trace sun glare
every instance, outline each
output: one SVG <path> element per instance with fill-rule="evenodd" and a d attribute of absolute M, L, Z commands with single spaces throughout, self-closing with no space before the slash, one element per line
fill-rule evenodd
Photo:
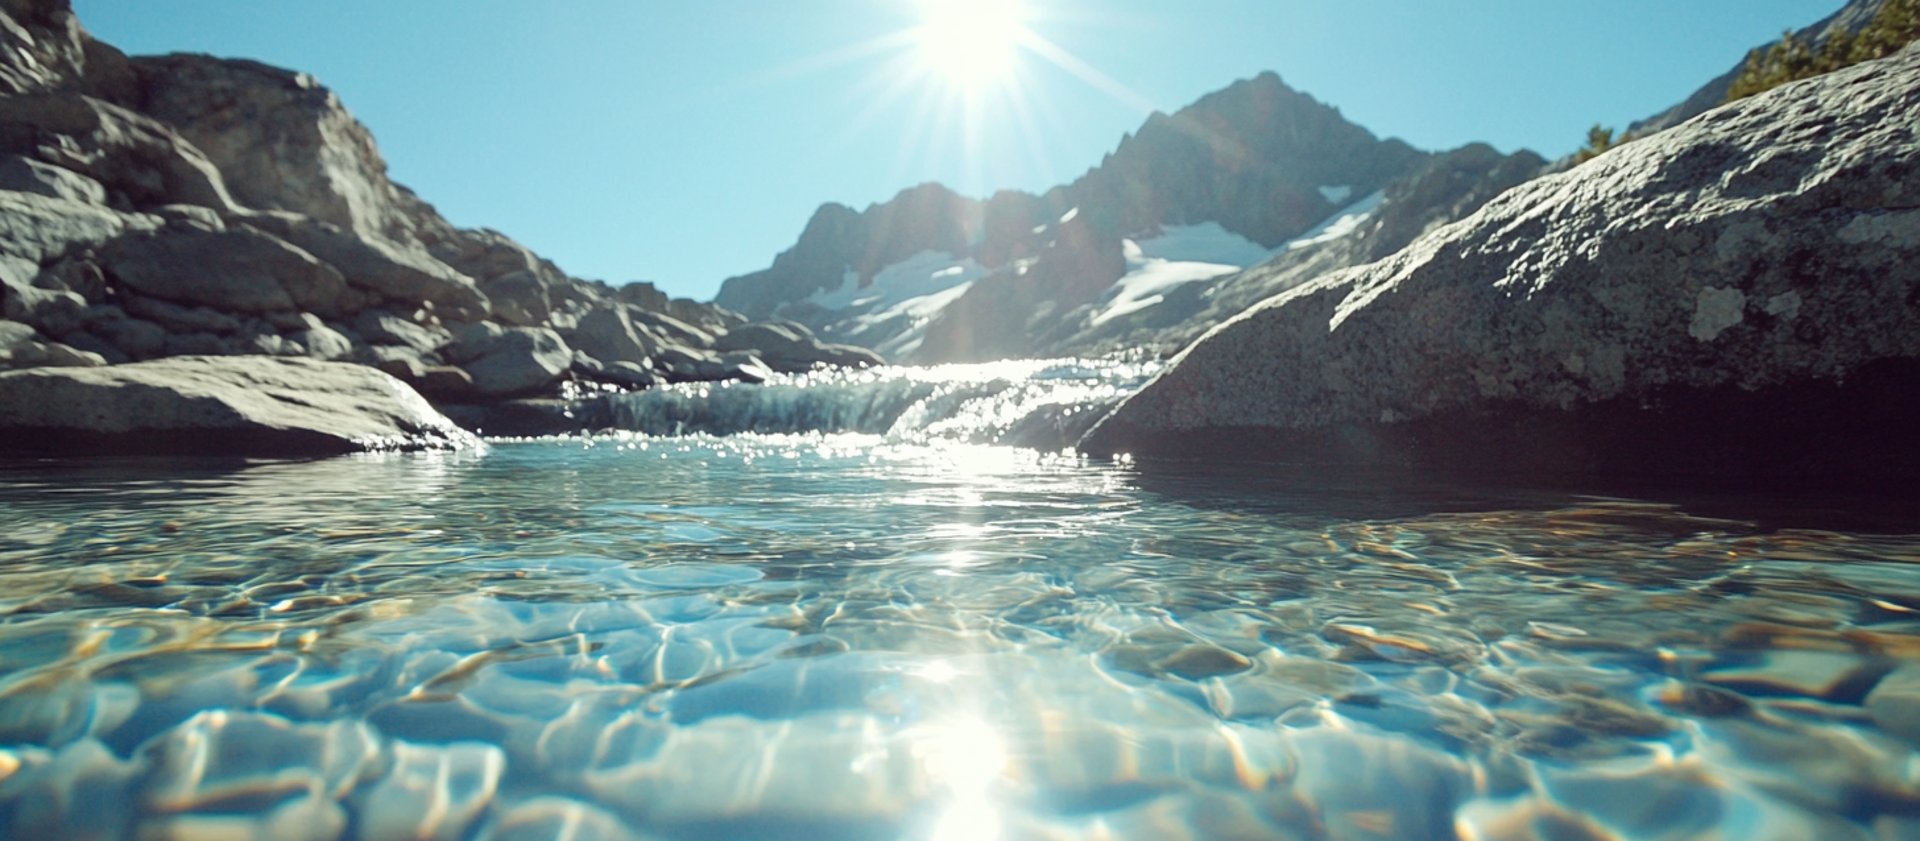
<path fill-rule="evenodd" d="M 1026 11 L 1020 0 L 920 0 L 922 22 L 916 30 L 918 57 L 930 74 L 959 90 L 969 93 L 1005 83 L 1014 75 L 1019 59 L 1018 53 L 1028 36 L 1025 20 Z"/>

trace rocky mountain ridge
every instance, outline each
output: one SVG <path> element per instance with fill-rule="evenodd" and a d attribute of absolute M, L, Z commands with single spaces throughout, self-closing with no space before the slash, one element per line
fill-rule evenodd
<path fill-rule="evenodd" d="M 86 34 L 65 0 L 10 0 L 0 8 L 0 283 L 9 327 L 0 366 L 93 365 L 196 354 L 293 356 L 376 365 L 444 403 L 487 405 L 514 398 L 556 396 L 565 382 L 590 389 L 646 387 L 660 381 L 764 378 L 776 370 L 803 371 L 817 364 L 873 364 L 878 358 L 858 349 L 824 344 L 799 325 L 768 325 L 743 333 L 775 344 L 765 347 L 725 338 L 748 320 L 721 307 L 670 298 L 646 284 L 615 288 L 572 276 L 498 231 L 456 228 L 415 194 L 391 180 L 371 133 L 315 78 L 258 63 L 190 54 L 131 58 Z"/>
<path fill-rule="evenodd" d="M 1629 125 L 1625 134 L 1629 137 L 1646 136 L 1672 127 L 1726 103 L 1732 84 L 1745 66 L 1744 58 L 1724 73 L 1708 81 L 1680 102 L 1658 113 Z M 1865 27 L 1886 0 L 1848 0 L 1841 8 L 1825 18 L 1793 32 L 1796 38 L 1807 43 L 1822 43 L 1829 34 L 1840 31 L 1855 32 Z M 1779 41 L 1756 46 L 1755 51 L 1764 52 Z"/>
<path fill-rule="evenodd" d="M 1156 113 L 1085 175 L 1040 196 L 1006 191 L 980 202 L 936 184 L 919 185 L 860 213 L 839 204 L 824 205 L 810 220 L 795 246 L 777 257 L 769 269 L 727 280 L 715 302 L 757 317 L 791 317 L 830 337 L 889 352 L 898 361 L 943 362 L 1096 351 L 1111 344 L 1103 308 L 1129 269 L 1127 243 L 1178 228 L 1212 224 L 1262 250 L 1280 249 L 1355 202 L 1420 172 L 1435 157 L 1393 139 L 1382 141 L 1332 108 L 1288 87 L 1276 74 L 1265 73 L 1204 97 L 1172 115 Z M 911 284 L 925 289 L 922 305 L 912 305 L 877 288 L 893 270 L 920 272 Z M 1213 270 L 1216 277 L 1244 267 L 1225 264 Z"/>

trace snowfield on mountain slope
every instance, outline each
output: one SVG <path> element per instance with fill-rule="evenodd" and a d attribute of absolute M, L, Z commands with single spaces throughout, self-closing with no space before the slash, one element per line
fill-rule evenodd
<path fill-rule="evenodd" d="M 1351 233 L 1378 208 L 1384 194 L 1375 192 L 1335 212 L 1317 226 L 1271 251 L 1212 222 L 1183 226 L 1164 226 L 1156 237 L 1123 240 L 1129 272 L 1114 283 L 1112 295 L 1090 321 L 1091 327 L 1158 304 L 1171 289 L 1186 283 L 1208 280 L 1255 266 L 1291 249 L 1331 241 Z M 1344 198 L 1347 193 L 1337 188 L 1321 188 L 1330 199 L 1336 194 Z"/>
<path fill-rule="evenodd" d="M 1088 323 L 1091 327 L 1160 304 L 1170 290 L 1188 283 L 1209 280 L 1250 268 L 1292 248 L 1329 241 L 1351 233 L 1379 206 L 1382 196 L 1377 191 L 1333 213 L 1319 225 L 1272 251 L 1211 221 L 1193 225 L 1166 225 L 1149 235 L 1122 240 L 1128 272 L 1116 281 Z M 840 287 L 815 293 L 807 300 L 818 307 L 850 314 L 842 337 L 860 342 L 861 335 L 906 318 L 912 325 L 874 344 L 875 350 L 894 359 L 918 349 L 927 322 L 993 270 L 970 258 L 956 258 L 948 252 L 928 250 L 883 268 L 867 286 L 860 286 L 858 274 L 848 270 Z M 1346 196 L 1339 188 L 1322 188 L 1324 194 Z"/>

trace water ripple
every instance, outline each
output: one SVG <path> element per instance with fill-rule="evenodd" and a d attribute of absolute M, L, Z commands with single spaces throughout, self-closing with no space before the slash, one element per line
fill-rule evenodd
<path fill-rule="evenodd" d="M 377 456 L 279 464 L 0 464 L 0 823 L 8 837 L 595 838 L 1899 838 L 1920 825 L 1920 535 L 1777 526 L 1670 502 L 1249 477 L 1157 475 L 1027 451 L 818 435 L 675 439 L 625 437 L 499 446 L 490 456 Z"/>

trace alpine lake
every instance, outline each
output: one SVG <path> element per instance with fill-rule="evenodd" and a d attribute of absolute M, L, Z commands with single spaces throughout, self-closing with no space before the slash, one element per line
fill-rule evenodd
<path fill-rule="evenodd" d="M 1145 465 L 978 442 L 1037 406 L 1109 401 L 1148 371 L 1029 369 L 1007 374 L 792 383 L 785 398 L 681 389 L 623 413 L 630 430 L 559 440 L 497 441 L 484 453 L 363 455 L 293 463 L 106 458 L 0 462 L 0 836 L 18 839 L 1502 839 L 1920 839 L 1920 510 L 1879 496 L 1627 495 L 1209 464 Z M 730 426 L 762 430 L 719 435 L 684 422 L 729 400 Z"/>

